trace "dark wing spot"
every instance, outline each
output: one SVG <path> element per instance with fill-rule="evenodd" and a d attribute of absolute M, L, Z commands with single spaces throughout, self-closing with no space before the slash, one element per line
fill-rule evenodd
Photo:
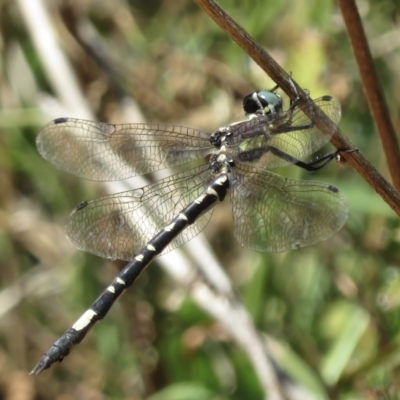
<path fill-rule="evenodd" d="M 67 122 L 69 120 L 66 118 L 58 118 L 54 120 L 54 124 L 58 124 Z"/>
<path fill-rule="evenodd" d="M 88 201 L 85 201 L 81 203 L 76 207 L 76 211 L 82 210 L 84 208 L 88 205 Z"/>
<path fill-rule="evenodd" d="M 333 99 L 332 96 L 328 95 L 324 95 L 323 97 L 322 95 L 322 100 L 325 101 L 331 101 Z"/>
<path fill-rule="evenodd" d="M 328 187 L 329 190 L 335 193 L 338 193 L 339 191 L 339 189 L 334 186 L 330 185 Z"/>

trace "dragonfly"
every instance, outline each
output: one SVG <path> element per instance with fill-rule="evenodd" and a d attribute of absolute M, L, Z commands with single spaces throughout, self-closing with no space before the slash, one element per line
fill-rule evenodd
<path fill-rule="evenodd" d="M 331 96 L 326 95 L 315 100 L 309 97 L 302 103 L 296 90 L 296 97 L 287 110 L 283 110 L 283 101 L 275 89 L 250 93 L 242 102 L 247 119 L 219 128 L 213 133 L 193 128 L 167 124 L 128 123 L 120 125 L 69 118 L 58 118 L 46 125 L 37 136 L 37 147 L 41 155 L 60 169 L 83 178 L 98 181 L 121 180 L 163 169 L 187 164 L 188 168 L 138 189 L 110 195 L 84 202 L 77 206 L 70 216 L 66 226 L 67 236 L 76 247 L 105 258 L 130 261 L 85 313 L 52 346 L 30 373 L 38 374 L 68 355 L 74 345 L 80 343 L 97 321 L 103 319 L 119 296 L 130 286 L 153 259 L 185 243 L 201 232 L 210 220 L 214 206 L 229 194 L 233 217 L 234 235 L 240 244 L 254 250 L 268 252 L 284 252 L 314 244 L 331 237 L 343 227 L 347 219 L 348 209 L 345 197 L 335 186 L 324 183 L 286 178 L 271 172 L 274 168 L 295 165 L 308 171 L 316 171 L 340 155 L 341 149 L 308 163 L 302 160 L 329 142 L 331 135 L 320 132 L 315 125 L 314 111 L 317 106 L 336 124 L 340 123 L 341 109 L 339 102 Z"/>

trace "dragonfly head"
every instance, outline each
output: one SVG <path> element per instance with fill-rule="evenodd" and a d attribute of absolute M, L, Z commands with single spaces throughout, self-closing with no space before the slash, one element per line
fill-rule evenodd
<path fill-rule="evenodd" d="M 261 115 L 270 114 L 279 114 L 282 110 L 282 101 L 281 97 L 277 94 L 273 92 L 267 91 L 260 91 L 251 93 L 246 96 L 243 101 L 243 107 L 246 114 L 263 114 Z"/>

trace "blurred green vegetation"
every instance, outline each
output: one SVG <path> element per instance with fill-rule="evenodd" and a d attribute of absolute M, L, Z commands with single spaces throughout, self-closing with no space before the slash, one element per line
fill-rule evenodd
<path fill-rule="evenodd" d="M 263 399 L 263 392 L 249 361 L 219 325 L 185 297 L 176 308 L 167 307 L 168 299 L 181 290 L 155 266 L 150 267 L 107 317 L 64 362 L 36 378 L 26 375 L 45 351 L 96 298 L 123 264 L 102 260 L 71 248 L 62 230 L 68 214 L 80 201 L 100 195 L 102 187 L 59 172 L 39 157 L 34 140 L 41 125 L 50 118 L 43 100 L 44 93 L 56 96 L 21 14 L 22 2 L 0 1 L 0 285 L 0 397 L 6 399 L 234 399 Z M 239 247 L 233 237 L 229 202 L 217 209 L 206 231 L 212 247 L 229 274 L 282 371 L 300 387 L 306 387 L 316 398 L 349 399 L 393 399 L 398 398 L 400 353 L 400 228 L 398 217 L 352 169 L 332 163 L 314 176 L 293 167 L 284 171 L 299 178 L 335 183 L 348 197 L 350 216 L 346 227 L 332 239 L 314 246 L 284 254 L 259 254 Z M 211 130 L 242 117 L 241 98 L 251 91 L 273 87 L 273 82 L 191 1 L 84 1 L 76 2 L 47 2 L 61 44 L 71 63 L 90 107 L 99 120 L 117 122 L 121 120 L 120 102 L 123 95 L 136 99 L 148 122 L 170 122 Z M 343 109 L 341 128 L 383 175 L 388 177 L 385 159 L 367 104 L 341 16 L 334 2 L 317 0 L 241 1 L 220 0 L 219 4 L 272 54 L 302 87 L 309 89 L 313 98 L 327 93 L 339 98 Z M 373 50 L 380 79 L 397 131 L 400 125 L 400 50 L 386 34 L 399 33 L 400 3 L 394 0 L 359 1 L 363 22 Z M 102 68 L 82 47 L 83 42 L 101 50 L 111 69 Z M 102 41 L 98 43 L 77 28 L 88 23 Z"/>

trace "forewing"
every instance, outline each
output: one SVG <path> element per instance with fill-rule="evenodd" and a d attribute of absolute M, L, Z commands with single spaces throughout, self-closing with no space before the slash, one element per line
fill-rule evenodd
<path fill-rule="evenodd" d="M 266 116 L 257 120 L 247 122 L 254 132 L 258 132 L 258 134 L 246 139 L 238 144 L 236 159 L 241 162 L 262 168 L 273 168 L 286 166 L 291 164 L 297 160 L 301 160 L 320 149 L 323 146 L 328 143 L 333 133 L 329 135 L 323 133 L 313 124 L 311 118 L 304 113 L 304 110 L 311 109 L 312 104 L 318 106 L 336 124 L 340 121 L 341 113 L 341 108 L 338 100 L 330 96 L 325 96 L 318 99 L 307 102 L 301 106 L 296 107 L 292 115 L 288 114 L 276 117 Z M 280 157 L 271 151 L 271 146 L 290 156 L 289 158 Z M 246 126 L 240 128 L 244 133 L 246 130 Z"/>
<path fill-rule="evenodd" d="M 254 168 L 242 165 L 236 168 L 232 184 L 231 199 L 234 221 L 234 227 L 235 235 L 241 245 L 258 251 L 277 252 L 283 252 L 314 244 L 331 237 L 343 227 L 347 219 L 348 209 L 345 197 L 335 187 L 322 183 L 287 179 L 268 171 L 259 172 Z"/>
<path fill-rule="evenodd" d="M 119 180 L 161 169 L 182 164 L 202 158 L 208 154 L 211 146 L 209 140 L 210 134 L 204 131 L 178 126 L 162 124 L 124 124 L 118 125 L 68 118 L 59 118 L 46 125 L 40 132 L 37 138 L 37 146 L 41 155 L 60 169 L 87 179 L 99 181 Z"/>
<path fill-rule="evenodd" d="M 209 166 L 205 165 L 171 176 L 139 189 L 107 196 L 83 203 L 72 212 L 66 227 L 67 234 L 71 242 L 78 248 L 105 258 L 131 260 L 149 240 L 170 223 L 182 210 L 186 206 L 200 195 L 210 181 L 211 177 Z M 212 214 L 212 209 L 200 217 L 194 224 L 188 226 L 163 252 L 163 254 L 181 245 L 195 236 L 206 226 Z"/>

